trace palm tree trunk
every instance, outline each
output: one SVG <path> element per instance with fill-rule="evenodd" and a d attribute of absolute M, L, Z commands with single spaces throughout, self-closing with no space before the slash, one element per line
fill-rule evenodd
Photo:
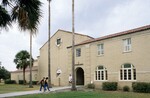
<path fill-rule="evenodd" d="M 50 20 L 51 22 L 50 17 L 51 17 L 50 4 L 51 0 L 47 1 L 49 2 L 49 12 L 48 25 L 48 83 L 50 88 L 51 86 L 51 64 L 50 66 L 51 62 L 49 61 L 51 61 L 50 54 L 51 56 L 50 51 L 50 28 L 51 30 L 50 25 L 51 27 Z"/>
<path fill-rule="evenodd" d="M 75 31 L 74 26 L 74 0 L 72 0 L 72 90 L 75 91 L 76 90 L 75 77 L 75 70 L 74 72 L 75 68 L 73 67 L 75 67 L 75 63 L 74 54 L 74 38 L 75 40 L 74 31 Z"/>
<path fill-rule="evenodd" d="M 32 33 L 30 33 L 30 67 L 29 65 L 30 69 L 30 79 L 29 88 L 33 88 L 32 83 Z"/>

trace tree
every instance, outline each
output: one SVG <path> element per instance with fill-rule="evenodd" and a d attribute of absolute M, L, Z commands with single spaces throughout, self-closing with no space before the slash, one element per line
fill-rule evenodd
<path fill-rule="evenodd" d="M 6 5 L 8 5 L 12 7 L 12 15 L 11 13 L 12 19 L 13 21 L 17 21 L 18 24 L 21 30 L 26 31 L 28 30 L 30 33 L 30 83 L 29 87 L 32 87 L 32 66 L 31 68 L 32 58 L 31 60 L 32 56 L 32 37 L 35 33 L 36 35 L 36 32 L 38 28 L 39 20 L 41 16 L 41 11 L 40 6 L 43 4 L 39 1 L 41 0 L 3 0 L 3 4 Z M 12 5 L 13 3 L 14 5 L 14 6 Z"/>
<path fill-rule="evenodd" d="M 48 23 L 48 83 L 50 88 L 51 86 L 51 61 L 50 52 L 51 54 L 50 49 L 50 34 L 51 36 L 50 31 L 51 28 L 50 27 L 51 25 L 50 24 L 51 20 L 50 22 L 51 15 L 51 11 L 50 4 L 51 0 L 48 0 L 49 4 L 48 2 L 49 6 L 49 10 L 47 11 L 49 11 L 49 15 L 48 20 L 49 18 Z"/>
<path fill-rule="evenodd" d="M 75 37 L 74 34 L 75 30 L 74 25 L 74 0 L 72 0 L 72 90 L 74 91 L 78 89 L 76 89 L 75 78 L 75 64 L 74 51 L 74 41 Z"/>
<path fill-rule="evenodd" d="M 25 84 L 25 69 L 29 66 L 30 62 L 29 60 L 30 58 L 30 54 L 25 50 L 23 50 L 19 52 L 15 55 L 14 63 L 15 62 L 17 70 L 18 69 L 23 69 L 23 84 Z"/>
<path fill-rule="evenodd" d="M 9 79 L 10 79 L 10 72 L 7 70 L 2 66 L 0 66 L 0 79 L 4 79 L 4 80 Z M 1 83 L 1 80 L 0 81 Z"/>
<path fill-rule="evenodd" d="M 9 24 L 10 27 L 11 25 L 11 18 L 6 9 L 4 8 L 0 5 L 0 28 L 4 28 L 7 29 Z"/>

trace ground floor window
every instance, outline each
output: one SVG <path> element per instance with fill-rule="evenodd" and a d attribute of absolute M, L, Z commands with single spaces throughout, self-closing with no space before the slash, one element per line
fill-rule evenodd
<path fill-rule="evenodd" d="M 105 68 L 102 66 L 98 66 L 97 68 L 96 66 L 95 76 L 95 80 L 107 80 L 107 72 L 106 68 Z"/>
<path fill-rule="evenodd" d="M 136 80 L 136 71 L 135 67 L 131 64 L 127 63 L 127 64 L 122 65 L 120 71 L 120 80 Z"/>

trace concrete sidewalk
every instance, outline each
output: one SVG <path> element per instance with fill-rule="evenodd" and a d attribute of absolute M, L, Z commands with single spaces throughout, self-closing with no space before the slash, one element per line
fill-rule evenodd
<path fill-rule="evenodd" d="M 16 92 L 10 93 L 0 94 L 0 98 L 5 98 L 19 96 L 32 94 L 36 94 L 45 93 L 45 92 L 37 90 L 32 90 L 34 91 L 28 91 Z M 46 93 L 57 91 L 65 89 L 71 89 L 71 86 L 68 86 L 64 87 L 54 87 L 49 89 L 52 91 L 46 91 Z"/>

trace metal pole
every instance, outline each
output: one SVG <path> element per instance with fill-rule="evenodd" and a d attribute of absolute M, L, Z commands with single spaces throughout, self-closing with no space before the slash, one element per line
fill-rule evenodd
<path fill-rule="evenodd" d="M 76 89 L 75 78 L 75 65 L 74 52 L 74 38 L 75 40 L 74 31 L 75 33 L 74 24 L 74 0 L 72 0 L 72 91 L 78 90 Z"/>
<path fill-rule="evenodd" d="M 49 6 L 49 10 L 47 11 L 49 11 L 48 24 L 48 81 L 49 87 L 53 87 L 51 85 L 51 64 L 50 66 L 51 62 L 50 54 L 51 56 L 50 51 L 50 28 L 51 30 L 50 26 L 51 28 L 50 20 L 51 22 L 50 17 L 51 17 L 50 4 L 51 0 L 48 0 L 49 4 L 48 2 Z"/>

